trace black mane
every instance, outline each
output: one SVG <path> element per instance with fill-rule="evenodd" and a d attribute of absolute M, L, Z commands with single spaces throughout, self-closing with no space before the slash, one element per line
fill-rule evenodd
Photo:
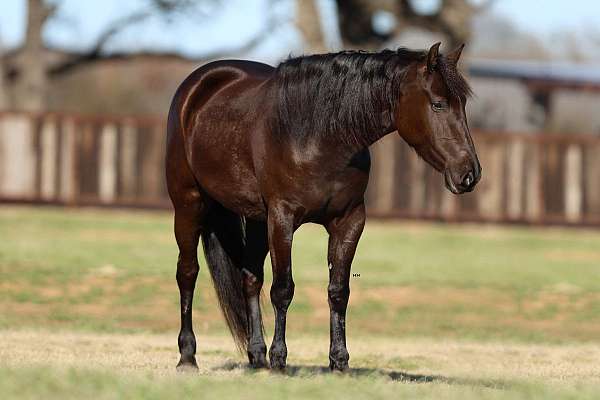
<path fill-rule="evenodd" d="M 367 144 L 372 140 L 367 136 L 377 134 L 392 126 L 400 91 L 400 87 L 409 65 L 426 59 L 427 51 L 417 51 L 401 48 L 396 51 L 386 50 L 379 52 L 348 51 L 291 58 L 279 64 L 275 72 L 275 79 L 277 102 L 277 120 L 274 126 L 279 133 L 292 133 L 297 137 L 325 136 L 337 133 L 350 143 Z M 439 69 L 452 95 L 469 97 L 470 90 L 468 85 L 453 65 L 440 56 L 438 60 Z"/>

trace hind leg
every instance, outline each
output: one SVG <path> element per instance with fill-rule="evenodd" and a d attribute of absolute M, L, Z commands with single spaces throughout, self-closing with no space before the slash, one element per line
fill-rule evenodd
<path fill-rule="evenodd" d="M 246 224 L 246 243 L 243 256 L 244 278 L 243 286 L 246 298 L 249 330 L 248 335 L 248 348 L 247 350 L 250 366 L 254 368 L 262 368 L 267 367 L 266 356 L 266 346 L 263 335 L 263 331 L 262 318 L 260 306 L 260 294 L 264 278 L 264 262 L 268 249 L 268 244 L 267 225 L 263 222 L 248 220 Z"/>
<path fill-rule="evenodd" d="M 206 207 L 202 201 L 199 191 L 189 191 L 186 195 L 188 201 L 186 205 L 175 209 L 175 234 L 179 252 L 176 277 L 180 293 L 181 321 L 181 326 L 178 338 L 178 344 L 181 357 L 177 366 L 178 370 L 188 367 L 197 368 L 195 357 L 196 349 L 196 342 L 192 324 L 192 306 L 194 290 L 199 268 L 197 253 L 201 223 Z"/>

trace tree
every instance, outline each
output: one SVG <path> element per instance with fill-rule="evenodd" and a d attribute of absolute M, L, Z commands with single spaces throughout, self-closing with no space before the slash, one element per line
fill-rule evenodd
<path fill-rule="evenodd" d="M 327 49 L 323 32 L 321 25 L 321 19 L 319 18 L 318 5 L 315 0 L 301 0 L 296 3 L 296 25 L 302 34 L 306 48 L 315 53 L 325 52 Z"/>
<path fill-rule="evenodd" d="M 441 0 L 437 9 L 427 14 L 421 12 L 414 6 L 415 2 L 410 0 L 335 0 L 337 8 L 340 31 L 345 48 L 377 49 L 407 28 L 420 28 L 432 32 L 441 33 L 446 37 L 449 48 L 470 41 L 471 31 L 470 27 L 473 16 L 491 4 L 492 0 L 483 1 L 479 6 L 467 0 Z M 391 30 L 384 32 L 378 31 L 373 24 L 373 18 L 376 13 L 381 11 L 386 12 L 395 18 L 395 26 Z M 311 3 L 315 0 L 297 0 L 299 12 L 307 12 L 306 3 Z M 314 20 L 318 20 L 318 14 L 314 14 L 313 18 L 298 18 L 296 23 L 308 22 L 314 24 Z M 311 31 L 309 26 L 298 26 L 301 32 Z M 313 52 L 314 40 L 307 40 L 309 49 Z"/>
<path fill-rule="evenodd" d="M 43 54 L 44 48 L 42 36 L 42 29 L 47 20 L 56 10 L 55 6 L 40 0 L 28 0 L 28 7 L 25 40 L 22 50 L 22 55 L 18 67 L 20 72 L 16 87 L 15 102 L 21 109 L 33 111 L 40 110 L 43 106 L 47 85 L 46 64 L 45 66 Z"/>
<path fill-rule="evenodd" d="M 179 13 L 184 12 L 201 2 L 192 0 L 147 0 L 144 6 L 132 13 L 110 23 L 96 39 L 94 44 L 85 52 L 68 57 L 55 63 L 50 62 L 46 57 L 43 37 L 42 33 L 46 23 L 56 15 L 60 7 L 60 3 L 46 0 L 27 0 L 27 12 L 25 40 L 17 56 L 9 66 L 5 62 L 7 57 L 3 57 L 0 69 L 0 90 L 4 96 L 0 96 L 0 106 L 6 108 L 21 109 L 31 111 L 39 111 L 45 108 L 46 96 L 49 80 L 82 66 L 102 59 L 107 56 L 104 52 L 105 46 L 110 40 L 124 29 L 156 15 L 160 15 L 166 18 L 170 18 Z M 7 75 L 14 83 L 13 96 L 7 96 Z M 203 3 L 214 2 L 218 0 L 202 0 Z"/>

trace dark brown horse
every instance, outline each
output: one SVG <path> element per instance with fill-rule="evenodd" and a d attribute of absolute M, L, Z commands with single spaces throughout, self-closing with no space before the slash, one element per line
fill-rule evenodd
<path fill-rule="evenodd" d="M 168 122 L 166 169 L 168 188 L 175 210 L 175 234 L 179 250 L 177 275 L 181 304 L 181 328 L 178 341 L 181 357 L 178 367 L 195 366 L 196 342 L 192 327 L 192 299 L 198 271 L 197 248 L 201 237 L 207 262 L 224 316 L 238 346 L 247 351 L 251 367 L 266 367 L 266 353 L 259 297 L 263 281 L 263 263 L 268 252 L 271 256 L 273 279 L 270 296 L 275 313 L 275 331 L 269 354 L 271 368 L 282 369 L 286 364 L 287 351 L 285 339 L 286 314 L 294 293 L 291 259 L 292 240 L 295 229 L 308 221 L 324 225 L 329 235 L 328 263 L 329 273 L 328 297 L 330 308 L 330 369 L 341 370 L 348 368 L 349 355 L 346 347 L 345 322 L 351 264 L 365 221 L 364 193 L 368 182 L 370 165 L 369 146 L 394 130 L 423 158 L 444 176 L 447 188 L 454 193 L 471 191 L 480 178 L 481 170 L 470 135 L 465 113 L 465 104 L 470 94 L 470 88 L 455 68 L 463 46 L 444 56 L 440 54 L 438 42 L 429 51 L 389 50 L 376 53 L 347 52 L 292 58 L 275 68 L 261 63 L 237 60 L 212 62 L 197 69 L 179 87 L 172 102 Z"/>

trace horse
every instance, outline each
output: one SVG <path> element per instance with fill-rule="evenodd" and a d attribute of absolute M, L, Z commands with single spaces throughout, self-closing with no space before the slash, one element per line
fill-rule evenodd
<path fill-rule="evenodd" d="M 237 347 L 247 353 L 250 367 L 283 370 L 286 365 L 286 315 L 294 293 L 291 256 L 294 231 L 305 222 L 324 225 L 329 235 L 328 248 L 330 327 L 329 368 L 335 371 L 347 371 L 349 358 L 346 342 L 346 315 L 351 265 L 365 222 L 364 194 L 368 183 L 370 164 L 369 146 L 384 136 L 395 131 L 428 163 L 443 175 L 447 189 L 456 194 L 472 191 L 481 176 L 481 168 L 468 127 L 465 105 L 473 91 L 456 67 L 464 45 L 444 55 L 439 50 L 439 42 L 426 51 L 402 48 L 377 52 L 351 51 L 288 58 L 276 67 L 246 60 L 220 60 L 203 65 L 191 73 L 176 90 L 168 115 L 166 159 L 167 188 L 174 208 L 174 232 L 179 251 L 176 274 L 180 296 L 179 369 L 196 368 L 196 341 L 192 325 L 192 301 L 199 268 L 197 250 L 200 238 L 220 306 Z M 275 317 L 274 334 L 267 361 L 260 302 L 264 262 L 268 252 L 271 259 L 273 278 L 270 295 Z"/>

